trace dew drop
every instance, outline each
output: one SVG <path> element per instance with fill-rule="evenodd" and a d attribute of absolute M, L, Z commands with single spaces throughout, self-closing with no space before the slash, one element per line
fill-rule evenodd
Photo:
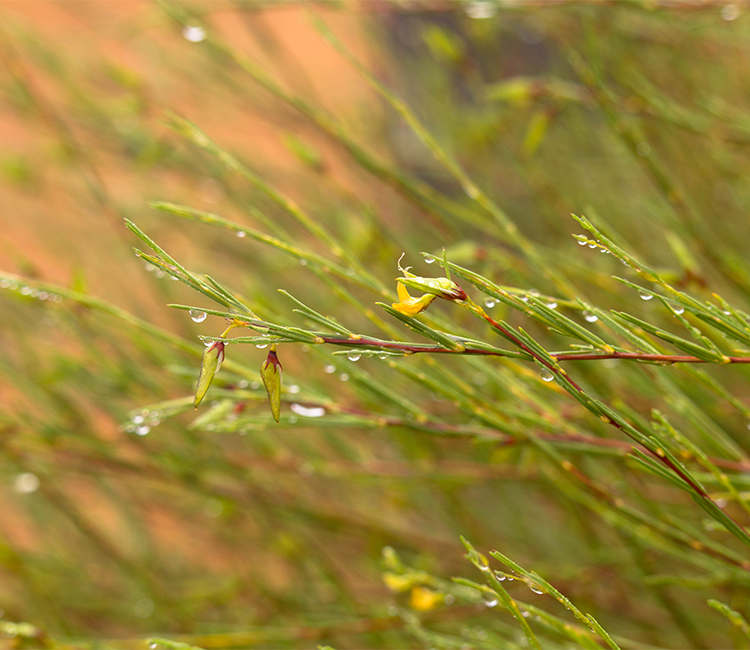
<path fill-rule="evenodd" d="M 268 347 L 268 343 L 257 343 L 255 346 L 256 348 L 261 349 Z"/>
<path fill-rule="evenodd" d="M 435 262 L 435 258 L 431 256 L 426 256 L 424 259 L 425 263 L 428 264 L 432 264 Z"/>
<path fill-rule="evenodd" d="M 485 307 L 489 308 L 493 308 L 497 303 L 496 299 L 491 298 L 487 297 L 489 298 L 485 298 L 484 303 Z"/>
<path fill-rule="evenodd" d="M 325 408 L 321 407 L 306 407 L 301 405 L 297 403 L 292 403 L 290 406 L 290 410 L 298 415 L 305 417 L 313 418 L 325 416 L 326 412 Z"/>
<path fill-rule="evenodd" d="M 236 235 L 238 238 L 242 238 L 246 237 L 246 232 L 242 231 L 238 231 L 236 234 Z"/>
<path fill-rule="evenodd" d="M 497 596 L 494 592 L 488 591 L 482 591 L 482 599 L 485 606 L 490 608 L 494 607 L 498 604 L 498 600 Z"/>
<path fill-rule="evenodd" d="M 207 318 L 207 314 L 205 312 L 198 310 L 190 310 L 189 313 L 192 321 L 198 323 L 203 322 Z"/>
<path fill-rule="evenodd" d="M 587 241 L 584 239 L 581 239 L 577 240 L 577 242 L 579 245 L 583 246 L 587 245 Z"/>
<path fill-rule="evenodd" d="M 720 14 L 722 19 L 726 21 L 731 21 L 735 20 L 739 17 L 740 13 L 740 9 L 739 5 L 734 3 L 730 3 L 721 8 Z"/>
<path fill-rule="evenodd" d="M 672 305 L 672 310 L 675 314 L 679 315 L 683 314 L 685 310 L 683 306 L 679 305 Z"/>
<path fill-rule="evenodd" d="M 288 392 L 292 394 L 296 394 L 300 392 L 300 386 L 295 384 L 293 384 L 288 387 Z"/>
<path fill-rule="evenodd" d="M 721 498 L 719 498 L 715 500 L 716 505 L 720 508 L 722 508 L 722 509 L 726 507 L 728 503 L 727 499 Z"/>
<path fill-rule="evenodd" d="M 451 594 L 447 594 L 444 598 L 444 602 L 446 605 L 450 605 L 454 603 L 455 601 L 455 597 Z"/>
<path fill-rule="evenodd" d="M 40 485 L 40 480 L 34 473 L 25 472 L 16 476 L 13 482 L 13 490 L 20 494 L 30 494 L 36 491 Z"/>
<path fill-rule="evenodd" d="M 553 301 L 546 304 L 546 305 L 549 309 L 553 309 L 557 308 L 558 304 L 558 303 Z"/>
<path fill-rule="evenodd" d="M 336 371 L 336 367 L 333 365 L 326 365 L 323 369 L 323 371 L 327 374 L 332 374 Z"/>
<path fill-rule="evenodd" d="M 182 34 L 184 38 L 190 42 L 196 43 L 201 42 L 206 39 L 206 33 L 205 29 L 199 26 L 190 26 L 188 25 L 183 28 Z"/>
<path fill-rule="evenodd" d="M 541 377 L 544 382 L 550 382 L 554 380 L 554 374 L 549 368 L 545 367 L 541 369 Z"/>
<path fill-rule="evenodd" d="M 300 259 L 300 262 L 299 262 L 301 266 L 306 266 L 308 263 L 309 262 L 305 259 Z"/>
<path fill-rule="evenodd" d="M 385 353 L 382 353 L 378 355 L 378 358 L 381 360 L 385 360 L 387 359 L 389 355 Z"/>
<path fill-rule="evenodd" d="M 347 354 L 347 358 L 351 361 L 354 362 L 358 361 L 361 357 L 361 354 L 358 352 L 351 352 Z"/>
<path fill-rule="evenodd" d="M 598 320 L 598 316 L 589 312 L 585 311 L 583 313 L 584 320 L 591 323 L 595 322 Z"/>
<path fill-rule="evenodd" d="M 143 415 L 137 415 L 132 418 L 132 422 L 136 424 L 140 424 L 144 422 L 145 419 Z"/>
<path fill-rule="evenodd" d="M 506 575 L 497 569 L 494 573 L 495 579 L 501 582 L 506 580 Z"/>
<path fill-rule="evenodd" d="M 33 292 L 32 291 L 31 287 L 25 286 L 23 286 L 20 290 L 21 295 L 29 295 Z"/>
<path fill-rule="evenodd" d="M 146 424 L 142 424 L 142 425 L 136 427 L 134 431 L 137 435 L 142 436 L 143 436 L 147 435 L 150 431 L 150 426 Z"/>
<path fill-rule="evenodd" d="M 155 608 L 153 601 L 147 598 L 144 598 L 139 600 L 134 604 L 133 609 L 135 615 L 139 618 L 146 618 L 150 617 L 153 613 Z"/>
<path fill-rule="evenodd" d="M 597 246 L 597 244 L 592 242 L 593 243 L 589 243 L 588 245 L 590 249 L 595 249 Z"/>
<path fill-rule="evenodd" d="M 250 384 L 250 388 L 253 390 L 258 390 L 260 387 L 260 382 L 256 381 L 254 381 Z"/>
<path fill-rule="evenodd" d="M 537 594 L 544 594 L 545 590 L 541 588 L 541 587 L 534 583 L 528 583 L 528 585 L 527 585 L 531 591 Z"/>
<path fill-rule="evenodd" d="M 468 17 L 474 19 L 487 19 L 493 17 L 497 11 L 497 7 L 494 2 L 490 2 L 489 0 L 476 0 L 478 1 L 469 2 L 465 8 L 465 12 Z M 476 195 L 476 190 L 472 187 L 473 191 Z M 470 196 L 473 194 L 469 192 Z"/>
<path fill-rule="evenodd" d="M 342 373 L 339 377 L 340 381 L 345 382 L 349 380 L 349 375 L 346 373 Z"/>
<path fill-rule="evenodd" d="M 645 301 L 651 300 L 653 298 L 653 294 L 647 292 L 642 290 L 641 289 L 638 293 L 641 299 Z"/>
<path fill-rule="evenodd" d="M 241 389 L 247 388 L 249 386 L 249 382 L 246 380 L 240 380 L 242 381 L 238 382 L 238 387 Z"/>
<path fill-rule="evenodd" d="M 540 296 L 540 292 L 536 289 L 533 289 L 533 288 L 529 290 L 528 294 L 533 297 L 538 297 Z"/>

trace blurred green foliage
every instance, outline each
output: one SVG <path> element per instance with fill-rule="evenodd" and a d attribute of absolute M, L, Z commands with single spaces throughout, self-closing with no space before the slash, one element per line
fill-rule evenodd
<path fill-rule="evenodd" d="M 741 5 L 705 2 L 511 3 L 480 0 L 454 3 L 34 3 L 34 11 L 8 3 L 0 27 L 0 198 L 3 202 L 0 457 L 0 647 L 158 647 L 514 648 L 748 648 L 750 388 L 750 265 L 746 262 L 750 126 L 749 28 Z M 397 259 L 419 276 L 440 277 L 447 269 L 475 303 L 439 299 L 413 318 L 395 309 Z M 204 346 L 227 329 L 226 317 L 246 327 L 227 333 L 226 359 L 197 413 L 193 396 Z M 274 422 L 259 373 L 273 339 L 283 366 L 280 423 Z"/>

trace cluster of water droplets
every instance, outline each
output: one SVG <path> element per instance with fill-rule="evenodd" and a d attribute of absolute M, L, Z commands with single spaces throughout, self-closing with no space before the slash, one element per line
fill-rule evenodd
<path fill-rule="evenodd" d="M 14 280 L 3 278 L 0 282 L 0 289 L 5 289 L 11 291 L 17 291 L 20 295 L 37 299 L 42 301 L 59 302 L 63 300 L 62 296 L 51 292 L 43 291 Z"/>
<path fill-rule="evenodd" d="M 165 277 L 166 273 L 161 269 L 155 265 L 149 262 L 145 262 L 144 267 L 147 272 L 153 273 L 156 278 L 160 279 Z"/>
<path fill-rule="evenodd" d="M 152 428 L 161 424 L 163 413 L 159 410 L 152 411 L 148 409 L 144 409 L 133 415 L 130 420 L 119 427 L 118 430 L 125 433 L 133 433 L 140 436 L 144 436 L 148 434 Z"/>

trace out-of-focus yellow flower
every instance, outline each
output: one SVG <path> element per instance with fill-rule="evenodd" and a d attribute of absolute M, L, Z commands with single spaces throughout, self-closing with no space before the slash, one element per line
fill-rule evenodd
<path fill-rule="evenodd" d="M 413 316 L 425 310 L 434 300 L 437 296 L 430 294 L 426 294 L 419 298 L 415 298 L 411 297 L 406 288 L 400 281 L 397 285 L 397 290 L 399 301 L 398 303 L 393 303 L 392 307 L 399 312 L 409 316 Z"/>
<path fill-rule="evenodd" d="M 410 598 L 410 606 L 417 611 L 427 611 L 435 608 L 444 602 L 444 595 L 440 593 L 421 586 L 414 586 L 411 591 Z"/>
<path fill-rule="evenodd" d="M 390 591 L 401 592 L 408 590 L 413 584 L 413 578 L 407 576 L 389 572 L 385 572 L 382 577 L 384 582 Z"/>

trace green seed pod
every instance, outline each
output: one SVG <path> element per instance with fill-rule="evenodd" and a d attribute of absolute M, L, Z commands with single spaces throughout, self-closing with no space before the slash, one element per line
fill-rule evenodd
<path fill-rule="evenodd" d="M 212 381 L 214 376 L 218 371 L 224 358 L 224 353 L 225 343 L 218 341 L 213 343 L 205 349 L 203 353 L 200 373 L 194 400 L 194 406 L 196 409 L 203 399 Z"/>
<path fill-rule="evenodd" d="M 282 376 L 282 366 L 278 359 L 276 352 L 276 347 L 274 344 L 270 350 L 266 359 L 261 366 L 260 372 L 262 380 L 268 395 L 270 409 L 275 421 L 278 423 L 280 415 L 280 404 Z"/>

